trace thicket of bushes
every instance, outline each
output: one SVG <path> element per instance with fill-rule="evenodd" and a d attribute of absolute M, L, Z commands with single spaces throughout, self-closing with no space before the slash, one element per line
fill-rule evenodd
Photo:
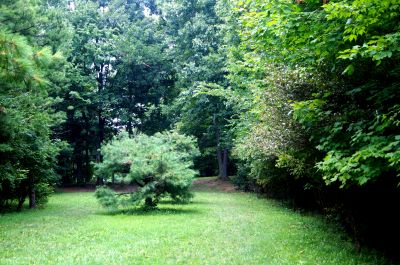
<path fill-rule="evenodd" d="M 398 23 L 400 16 L 400 5 L 395 1 L 383 1 L 358 0 L 354 1 L 332 1 L 323 5 L 318 1 L 304 1 L 293 3 L 282 1 L 236 1 L 236 14 L 240 21 L 235 31 L 241 35 L 240 45 L 232 48 L 232 57 L 235 64 L 231 66 L 231 79 L 235 88 L 229 100 L 243 102 L 243 95 L 248 104 L 239 104 L 238 112 L 244 114 L 236 121 L 237 127 L 235 153 L 240 162 L 236 183 L 244 188 L 262 191 L 291 201 L 294 206 L 311 207 L 343 222 L 357 244 L 369 243 L 391 250 L 394 255 L 400 253 L 396 241 L 400 233 L 396 211 L 400 201 L 399 182 L 400 164 L 400 89 L 400 27 Z"/>

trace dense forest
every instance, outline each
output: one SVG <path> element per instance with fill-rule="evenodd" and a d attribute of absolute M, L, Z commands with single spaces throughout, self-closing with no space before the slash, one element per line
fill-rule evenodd
<path fill-rule="evenodd" d="M 145 200 L 145 204 L 155 206 L 163 192 L 171 193 L 178 201 L 190 198 L 188 191 L 193 176 L 218 176 L 222 180 L 230 180 L 241 190 L 255 192 L 284 201 L 294 209 L 319 212 L 329 221 L 341 223 L 358 248 L 367 245 L 387 251 L 391 255 L 399 255 L 400 219 L 397 213 L 400 203 L 400 2 L 396 0 L 128 0 L 0 0 L 0 209 L 22 209 L 25 202 L 32 208 L 45 203 L 56 187 L 99 185 L 134 184 L 145 188 L 132 201 Z M 96 193 L 104 205 L 115 203 L 113 191 L 101 187 Z M 149 188 L 150 176 L 159 176 L 157 183 Z M 177 175 L 172 181 L 160 183 L 168 177 Z"/>

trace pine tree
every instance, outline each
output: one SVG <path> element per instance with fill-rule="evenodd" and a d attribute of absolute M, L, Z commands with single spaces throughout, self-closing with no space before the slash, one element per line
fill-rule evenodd
<path fill-rule="evenodd" d="M 0 208 L 6 204 L 18 200 L 18 209 L 21 209 L 26 197 L 29 197 L 29 208 L 35 208 L 38 203 L 45 202 L 48 195 L 51 191 L 51 187 L 57 179 L 54 169 L 56 157 L 59 149 L 59 144 L 51 138 L 51 127 L 57 124 L 60 120 L 60 115 L 56 114 L 52 109 L 55 100 L 48 95 L 49 82 L 45 77 L 55 66 L 60 55 L 52 53 L 50 48 L 35 46 L 34 32 L 38 30 L 35 26 L 38 21 L 35 17 L 38 6 L 32 1 L 9 1 L 2 5 L 0 11 L 2 23 L 0 27 L 0 157 Z M 16 22 L 21 14 L 21 11 L 28 19 L 20 24 Z"/>

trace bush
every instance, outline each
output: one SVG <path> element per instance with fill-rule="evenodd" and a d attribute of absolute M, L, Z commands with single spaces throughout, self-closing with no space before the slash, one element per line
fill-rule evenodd
<path fill-rule="evenodd" d="M 38 183 L 35 187 L 36 204 L 39 206 L 42 206 L 47 203 L 50 196 L 54 192 L 54 188 L 48 184 L 46 183 Z"/>
<path fill-rule="evenodd" d="M 114 138 L 111 142 L 102 147 L 102 153 L 104 157 L 104 161 L 96 165 L 95 170 L 95 174 L 99 177 L 109 179 L 118 175 L 119 178 L 126 179 L 137 184 L 139 187 L 138 191 L 126 193 L 117 193 L 106 187 L 99 187 L 96 192 L 96 196 L 101 204 L 105 207 L 110 208 L 115 208 L 136 205 L 143 205 L 148 208 L 152 208 L 156 207 L 161 198 L 169 196 L 173 200 L 177 202 L 187 202 L 192 196 L 189 191 L 193 179 L 197 173 L 193 168 L 193 158 L 199 154 L 193 138 L 179 134 L 173 131 L 171 132 L 158 133 L 153 136 L 148 136 L 144 134 L 137 134 L 133 138 L 129 138 L 127 134 L 123 133 Z"/>

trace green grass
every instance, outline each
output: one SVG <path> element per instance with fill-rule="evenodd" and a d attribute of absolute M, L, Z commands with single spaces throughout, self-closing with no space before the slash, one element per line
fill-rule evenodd
<path fill-rule="evenodd" d="M 320 218 L 302 215 L 285 208 L 269 200 L 259 199 L 253 194 L 221 192 L 202 188 L 195 193 L 195 197 L 192 203 L 188 205 L 161 204 L 158 211 L 148 213 L 137 211 L 121 213 L 108 213 L 98 205 L 92 193 L 63 193 L 54 195 L 45 209 L 41 209 L 0 215 L 0 264 L 181 264 L 341 264 L 385 264 L 374 253 L 356 252 L 352 244 L 343 240 L 343 235 L 332 226 L 326 224 Z"/>

